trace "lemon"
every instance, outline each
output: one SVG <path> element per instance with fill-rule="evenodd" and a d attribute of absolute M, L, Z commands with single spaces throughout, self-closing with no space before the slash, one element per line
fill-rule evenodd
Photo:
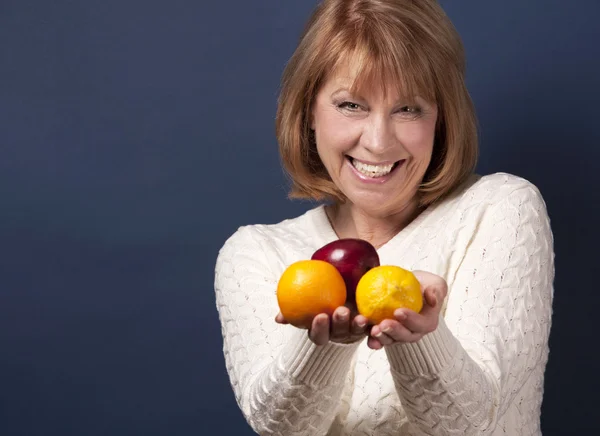
<path fill-rule="evenodd" d="M 383 265 L 371 269 L 361 277 L 356 289 L 356 302 L 359 313 L 366 317 L 373 324 L 378 324 L 385 319 L 394 319 L 394 311 L 399 308 L 407 308 L 419 313 L 423 306 L 423 298 L 419 282 L 412 272 L 397 266 Z"/>

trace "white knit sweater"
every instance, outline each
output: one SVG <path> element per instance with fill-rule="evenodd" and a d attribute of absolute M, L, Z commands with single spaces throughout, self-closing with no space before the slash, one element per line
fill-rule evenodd
<path fill-rule="evenodd" d="M 438 328 L 415 344 L 396 344 L 375 352 L 367 347 L 365 340 L 349 345 L 331 343 L 317 347 L 309 341 L 306 331 L 273 322 L 277 313 L 276 286 L 282 271 L 295 260 L 309 259 L 316 249 L 337 238 L 321 205 L 298 217 L 273 225 L 242 226 L 222 247 L 217 260 L 215 278 L 216 303 L 222 325 L 226 366 L 237 401 L 250 426 L 261 435 L 490 435 L 517 436 L 540 435 L 540 415 L 552 309 L 554 269 L 553 239 L 544 201 L 535 186 L 525 180 L 505 173 L 482 177 L 474 176 L 460 193 L 428 209 L 378 251 L 381 263 L 428 271 L 444 277 L 450 286 Z"/>

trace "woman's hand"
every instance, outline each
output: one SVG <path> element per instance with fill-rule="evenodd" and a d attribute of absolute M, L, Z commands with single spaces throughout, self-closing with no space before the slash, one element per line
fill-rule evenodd
<path fill-rule="evenodd" d="M 372 327 L 369 335 L 368 346 L 372 349 L 378 350 L 384 346 L 396 343 L 408 343 L 417 342 L 425 335 L 436 330 L 442 305 L 447 293 L 447 285 L 445 280 L 441 277 L 431 273 L 420 271 L 413 271 L 414 274 L 420 283 L 424 298 L 423 307 L 420 314 L 408 309 L 397 309 L 394 313 L 395 319 L 384 320 L 378 325 Z"/>
<path fill-rule="evenodd" d="M 326 345 L 329 341 L 339 343 L 352 343 L 364 338 L 368 331 L 368 320 L 363 316 L 353 312 L 347 307 L 341 306 L 336 309 L 331 317 L 324 313 L 319 314 L 313 319 L 311 328 L 308 331 L 309 338 L 317 345 Z M 288 324 L 281 313 L 276 316 L 275 322 L 282 324 Z"/>

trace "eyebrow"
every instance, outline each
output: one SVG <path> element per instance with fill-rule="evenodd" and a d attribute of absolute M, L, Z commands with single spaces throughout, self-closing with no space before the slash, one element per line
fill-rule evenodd
<path fill-rule="evenodd" d="M 339 88 L 338 88 L 334 91 L 331 94 L 332 97 L 342 93 L 345 92 L 352 94 L 351 90 L 347 87 L 343 86 Z"/>
<path fill-rule="evenodd" d="M 329 97 L 333 98 L 342 93 L 346 92 L 355 98 L 366 101 L 368 100 L 366 98 L 358 94 L 353 94 L 350 89 L 350 88 L 345 86 L 341 86 L 331 93 Z M 427 101 L 418 96 L 414 96 L 413 98 L 409 98 L 405 96 L 400 96 L 393 105 L 402 104 L 406 104 L 408 100 L 412 103 L 417 103 L 417 100 L 422 99 L 425 103 L 429 103 Z"/>

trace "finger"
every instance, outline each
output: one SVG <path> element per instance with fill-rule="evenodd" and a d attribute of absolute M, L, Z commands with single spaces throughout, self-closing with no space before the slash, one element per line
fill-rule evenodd
<path fill-rule="evenodd" d="M 413 270 L 412 272 L 419 281 L 423 280 L 421 279 L 426 279 L 433 275 L 433 274 L 423 270 Z"/>
<path fill-rule="evenodd" d="M 447 282 L 441 277 L 437 275 L 427 272 L 423 271 L 413 271 L 413 273 L 420 283 L 423 292 L 425 295 L 425 291 L 430 290 L 434 291 L 437 301 L 443 301 L 447 294 Z"/>
<path fill-rule="evenodd" d="M 406 309 L 398 309 L 394 312 L 394 316 L 400 325 L 412 333 L 415 334 L 423 335 L 434 331 L 437 327 L 439 319 L 439 307 L 424 306 L 423 310 L 419 313 Z"/>
<path fill-rule="evenodd" d="M 378 339 L 371 336 L 369 336 L 367 342 L 368 347 L 371 349 L 375 350 L 379 350 L 383 348 L 383 345 Z"/>
<path fill-rule="evenodd" d="M 383 320 L 377 328 L 377 332 L 381 331 L 384 334 L 388 337 L 394 342 L 410 343 L 418 341 L 424 334 L 414 332 L 401 323 L 395 320 Z"/>
<path fill-rule="evenodd" d="M 434 289 L 429 288 L 424 291 L 424 299 L 427 305 L 433 307 L 437 306 L 438 301 L 438 297 Z"/>
<path fill-rule="evenodd" d="M 391 337 L 379 330 L 375 330 L 371 337 L 375 338 L 382 346 L 390 345 L 394 343 L 395 341 Z"/>
<path fill-rule="evenodd" d="M 367 318 L 362 315 L 358 315 L 352 320 L 351 327 L 351 333 L 354 335 L 363 335 L 367 333 L 367 328 L 368 322 Z"/>
<path fill-rule="evenodd" d="M 350 316 L 350 310 L 346 307 L 341 306 L 337 308 L 334 312 L 332 317 L 331 330 L 331 337 L 343 337 L 348 336 L 349 332 Z"/>
<path fill-rule="evenodd" d="M 442 277 L 437 275 L 430 272 L 419 270 L 414 270 L 412 272 L 420 283 L 424 285 L 434 285 L 439 286 L 445 283 L 445 281 Z"/>
<path fill-rule="evenodd" d="M 275 323 L 276 322 L 280 324 L 289 324 L 288 321 L 286 321 L 282 314 L 280 312 L 276 315 L 275 319 Z"/>
<path fill-rule="evenodd" d="M 311 328 L 308 333 L 310 338 L 315 344 L 320 345 L 324 345 L 328 343 L 329 339 L 329 324 L 330 326 L 329 318 L 327 314 L 318 314 L 313 320 Z"/>

